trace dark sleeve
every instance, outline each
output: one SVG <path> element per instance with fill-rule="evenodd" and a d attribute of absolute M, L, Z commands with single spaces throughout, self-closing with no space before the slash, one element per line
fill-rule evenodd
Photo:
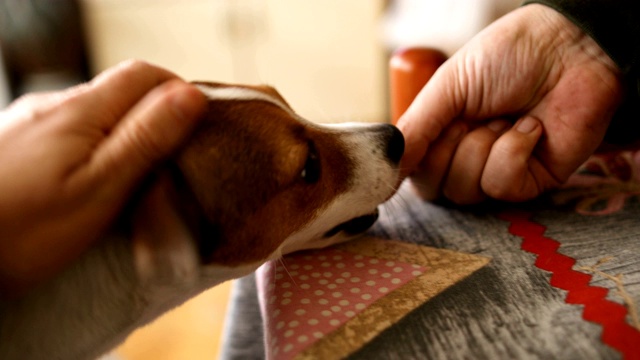
<path fill-rule="evenodd" d="M 627 89 L 627 97 L 614 118 L 607 135 L 609 142 L 628 142 L 640 138 L 640 0 L 526 0 L 523 4 L 539 3 L 551 7 L 562 14 L 590 35 L 618 66 L 622 73 Z"/>
<path fill-rule="evenodd" d="M 523 4 L 538 3 L 551 7 L 561 13 L 581 28 L 595 40 L 601 47 L 618 65 L 625 76 L 638 73 L 640 62 L 640 1 L 636 0 L 527 0 Z"/>

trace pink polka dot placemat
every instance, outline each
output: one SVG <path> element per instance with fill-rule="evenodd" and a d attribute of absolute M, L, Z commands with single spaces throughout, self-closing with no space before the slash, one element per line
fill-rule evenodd
<path fill-rule="evenodd" d="M 258 270 L 257 281 L 265 329 L 267 359 L 338 359 L 354 352 L 409 312 L 450 286 L 461 280 L 488 263 L 489 259 L 483 257 L 389 240 L 367 237 L 326 249 L 302 252 L 286 256 L 281 260 L 269 262 Z"/>

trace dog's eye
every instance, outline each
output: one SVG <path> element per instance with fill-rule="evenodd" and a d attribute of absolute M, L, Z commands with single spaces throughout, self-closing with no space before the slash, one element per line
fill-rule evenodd
<path fill-rule="evenodd" d="M 311 184 L 315 183 L 320 179 L 321 165 L 315 147 L 310 142 L 309 146 L 309 150 L 305 164 L 303 169 L 301 172 L 301 177 L 306 183 Z"/>

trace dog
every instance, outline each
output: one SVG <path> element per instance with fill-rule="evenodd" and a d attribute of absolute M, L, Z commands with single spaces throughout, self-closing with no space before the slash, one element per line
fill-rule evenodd
<path fill-rule="evenodd" d="M 0 359 L 94 359 L 122 343 L 132 331 L 201 292 L 222 282 L 249 274 L 267 261 L 298 250 L 324 247 L 351 239 L 369 228 L 377 220 L 377 206 L 390 198 L 402 180 L 398 167 L 404 150 L 404 138 L 397 128 L 387 124 L 350 124 L 319 125 L 306 120 L 297 115 L 275 89 L 269 87 L 197 82 L 196 86 L 208 97 L 208 109 L 193 136 L 160 172 L 166 186 L 160 188 L 160 196 L 166 196 L 187 225 L 189 237 L 164 236 L 169 241 L 157 242 L 153 239 L 133 240 L 123 231 L 107 236 L 58 277 L 17 300 L 3 300 L 0 304 Z M 149 217 L 148 221 L 164 221 Z"/>

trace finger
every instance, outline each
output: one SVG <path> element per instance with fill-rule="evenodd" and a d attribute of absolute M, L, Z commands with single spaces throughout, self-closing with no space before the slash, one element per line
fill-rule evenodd
<path fill-rule="evenodd" d="M 543 130 L 541 123 L 533 117 L 526 117 L 521 119 L 508 131 L 497 140 L 493 146 L 486 163 L 482 177 L 481 186 L 484 192 L 492 198 L 508 201 L 520 201 L 532 199 L 540 194 L 548 187 L 558 183 L 532 154 L 542 134 Z"/>
<path fill-rule="evenodd" d="M 87 167 L 84 174 L 80 173 L 75 176 L 86 177 L 90 181 L 102 186 L 107 196 L 124 197 L 147 172 L 158 162 L 173 153 L 187 138 L 205 107 L 206 101 L 204 95 L 194 86 L 179 80 L 172 80 L 158 87 L 145 96 L 139 103 L 135 105 L 113 131 L 96 150 Z"/>
<path fill-rule="evenodd" d="M 412 103 L 398 121 L 398 127 L 405 137 L 405 152 L 402 159 L 401 168 L 406 169 L 414 169 L 425 155 L 429 144 L 437 139 L 440 134 L 461 111 L 465 100 L 465 94 L 457 90 L 458 76 L 453 64 L 450 59 L 442 65 L 416 97 Z"/>
<path fill-rule="evenodd" d="M 472 204 L 482 202 L 486 197 L 480 184 L 484 168 L 494 143 L 505 130 L 509 127 L 509 123 L 504 120 L 494 120 L 486 126 L 482 126 L 475 129 L 465 136 L 460 143 L 453 158 L 450 169 L 447 175 L 443 188 L 443 195 L 457 204 Z"/>
<path fill-rule="evenodd" d="M 411 177 L 411 183 L 416 193 L 424 200 L 433 200 L 440 196 L 441 189 L 441 185 L 457 147 L 460 141 L 466 133 L 467 129 L 465 124 L 461 123 L 454 123 L 446 130 L 442 136 L 432 144 L 414 173 Z"/>
<path fill-rule="evenodd" d="M 112 128 L 137 102 L 153 89 L 164 82 L 174 79 L 178 79 L 177 75 L 169 71 L 139 60 L 129 60 L 105 71 L 99 75 L 82 89 L 93 105 L 107 112 L 104 116 L 94 118 L 101 121 L 100 127 L 107 130 Z"/>

